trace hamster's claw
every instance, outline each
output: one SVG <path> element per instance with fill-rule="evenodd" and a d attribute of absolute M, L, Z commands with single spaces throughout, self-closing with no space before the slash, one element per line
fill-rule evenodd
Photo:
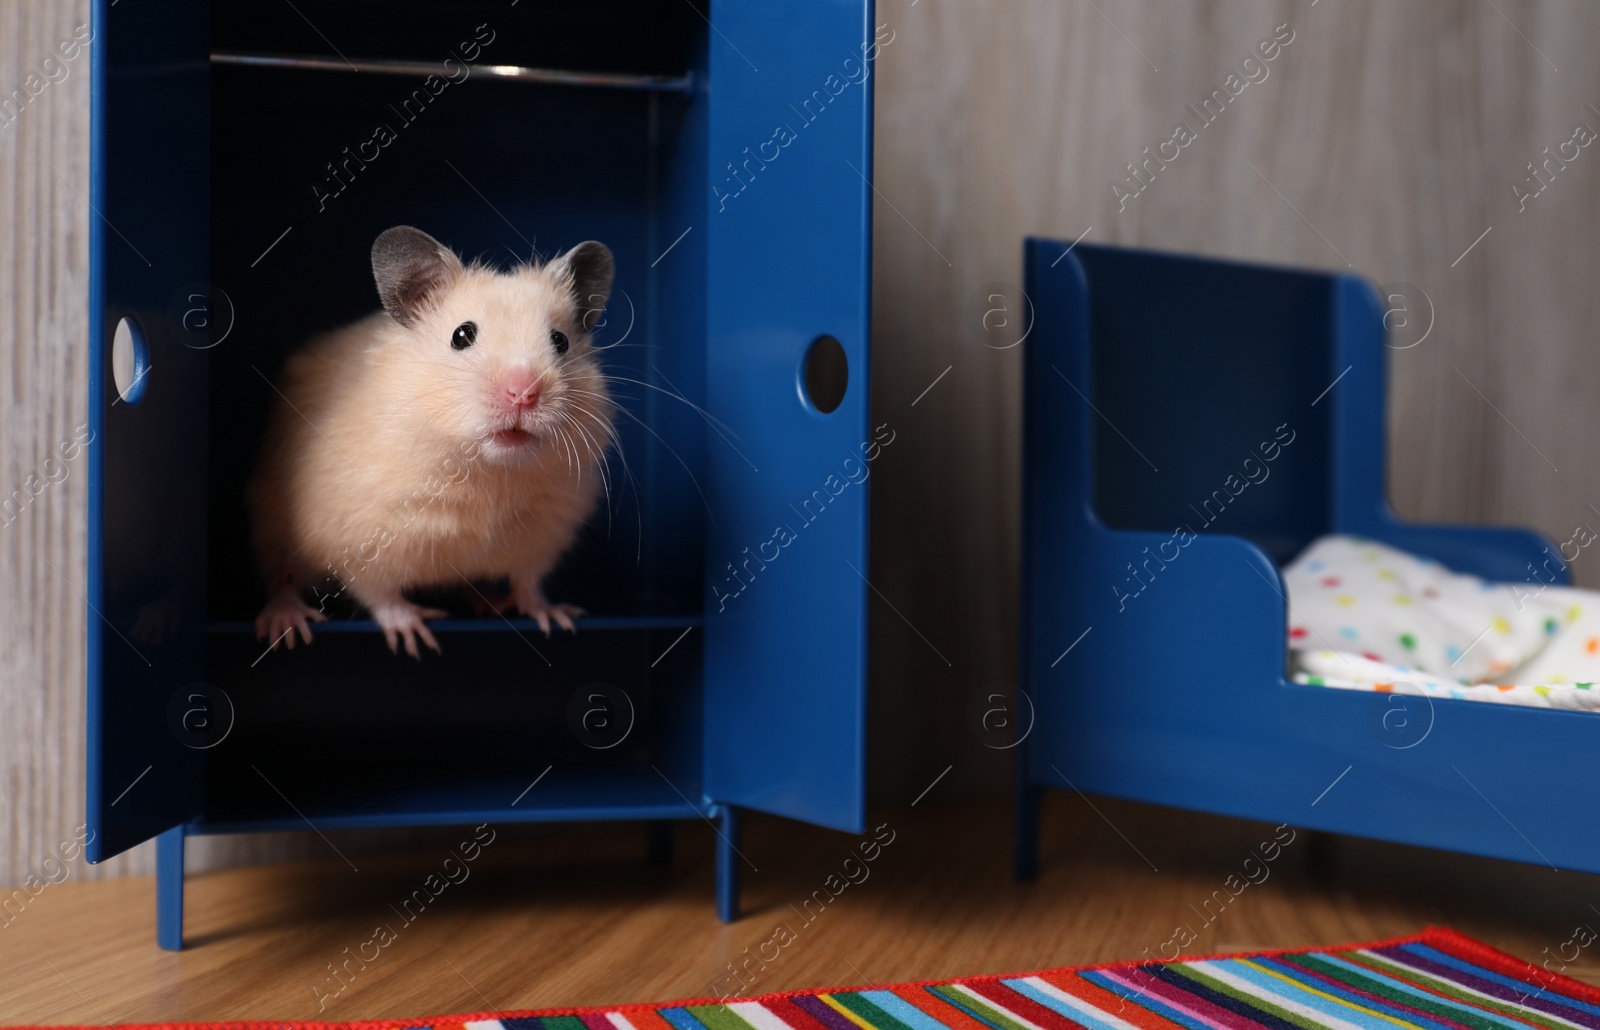
<path fill-rule="evenodd" d="M 269 650 L 275 650 L 281 641 L 291 650 L 295 647 L 295 630 L 298 630 L 302 641 L 308 645 L 312 639 L 311 622 L 326 621 L 326 616 L 319 610 L 308 605 L 295 592 L 282 592 L 274 595 L 255 620 L 255 629 L 258 640 L 268 639 L 272 641 Z"/>
<path fill-rule="evenodd" d="M 566 604 L 552 604 L 540 593 L 533 596 L 520 596 L 516 601 L 516 607 L 529 617 L 537 622 L 545 636 L 551 636 L 551 620 L 563 629 L 576 634 L 575 620 L 585 614 L 585 610 L 577 606 Z"/>
<path fill-rule="evenodd" d="M 449 613 L 440 609 L 422 608 L 406 602 L 375 608 L 372 613 L 375 620 L 382 629 L 390 651 L 398 655 L 401 644 L 409 656 L 420 661 L 418 638 L 436 653 L 442 654 L 442 649 L 424 620 L 447 618 Z"/>
<path fill-rule="evenodd" d="M 551 633 L 550 620 L 569 632 L 576 633 L 575 619 L 585 614 L 584 610 L 576 606 L 565 604 L 548 604 L 541 608 L 537 607 L 526 613 L 538 623 L 543 633 L 548 637 Z"/>

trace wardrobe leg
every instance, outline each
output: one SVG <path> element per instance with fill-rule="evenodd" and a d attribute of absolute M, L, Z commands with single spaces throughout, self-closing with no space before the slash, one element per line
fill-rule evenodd
<path fill-rule="evenodd" d="M 673 862 L 674 848 L 674 822 L 670 820 L 656 820 L 648 823 L 648 850 L 650 864 L 661 866 L 669 865 Z"/>
<path fill-rule="evenodd" d="M 171 951 L 178 951 L 183 949 L 183 927 L 185 827 L 180 825 L 157 836 L 156 877 L 157 924 L 157 941 L 160 948 Z"/>
<path fill-rule="evenodd" d="M 1021 882 L 1037 880 L 1039 869 L 1039 829 L 1041 810 L 1042 790 L 1038 785 L 1028 782 L 1025 771 L 1019 768 L 1018 783 L 1016 791 L 1014 877 Z"/>
<path fill-rule="evenodd" d="M 718 838 L 716 848 L 716 897 L 718 918 L 725 923 L 731 923 L 739 917 L 740 873 L 741 858 L 738 851 L 743 817 L 733 805 L 722 805 L 718 821 Z"/>

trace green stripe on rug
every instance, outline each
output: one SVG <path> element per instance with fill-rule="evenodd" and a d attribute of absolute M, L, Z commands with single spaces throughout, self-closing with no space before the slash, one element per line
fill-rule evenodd
<path fill-rule="evenodd" d="M 997 1010 L 992 1006 L 971 995 L 958 990 L 953 984 L 930 986 L 928 990 L 999 1030 L 1029 1030 L 1029 1028 Z"/>
<path fill-rule="evenodd" d="M 1416 997 L 1374 978 L 1376 974 L 1362 975 L 1336 965 L 1313 955 L 1294 956 L 1300 964 L 1336 979 L 1348 986 L 1377 995 L 1396 1004 L 1405 1006 L 1479 1030 L 1504 1030 L 1504 1024 L 1484 1017 L 1476 1012 L 1466 1011 L 1437 1000 Z"/>
<path fill-rule="evenodd" d="M 542 1018 L 542 1022 L 546 1030 L 588 1030 L 582 1019 L 575 1016 L 547 1016 Z"/>
<path fill-rule="evenodd" d="M 1536 1010 L 1520 1007 L 1468 992 L 1450 981 L 1376 955 L 1355 955 L 1350 961 L 1382 967 L 1399 978 L 1420 982 L 1467 1005 L 1483 1010 L 1489 1010 L 1504 1016 L 1509 1021 L 1515 1024 L 1533 1023 L 1548 1030 L 1572 1030 L 1571 1024 L 1550 1017 Z"/>
<path fill-rule="evenodd" d="M 1184 963 L 1174 963 L 1167 967 L 1174 972 L 1234 1000 L 1300 1027 L 1304 1030 L 1325 1030 L 1326 1025 L 1304 1017 L 1262 997 L 1242 991 Z"/>
<path fill-rule="evenodd" d="M 687 1011 L 711 1030 L 755 1030 L 754 1026 L 725 1005 L 698 1005 L 685 1007 Z"/>
<path fill-rule="evenodd" d="M 843 992 L 829 995 L 829 997 L 878 1030 L 914 1030 L 916 1029 L 898 1019 L 876 1004 L 856 992 Z"/>

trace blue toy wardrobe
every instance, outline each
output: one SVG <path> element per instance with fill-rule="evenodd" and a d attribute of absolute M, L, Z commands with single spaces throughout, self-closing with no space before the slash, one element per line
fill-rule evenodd
<path fill-rule="evenodd" d="M 1385 312 L 1371 286 L 1351 277 L 1030 238 L 1025 247 L 1026 289 L 1036 312 L 1026 356 L 1021 689 L 1037 711 L 1019 766 L 1017 869 L 1025 879 L 1037 871 L 1039 793 L 1055 788 L 1600 873 L 1600 788 L 1592 772 L 1600 746 L 1600 717 L 1585 713 L 1329 689 L 1287 681 L 1286 596 L 1279 569 L 1319 535 L 1342 532 L 1384 542 L 1488 579 L 1523 583 L 1556 552 L 1540 535 L 1519 529 L 1403 524 L 1386 504 Z M 1265 441 L 1282 448 L 1269 476 L 1220 513 L 1197 510 Z M 1177 526 L 1197 533 L 1177 546 Z"/>
<path fill-rule="evenodd" d="M 718 913 L 736 915 L 742 809 L 856 832 L 864 827 L 867 466 L 884 444 L 867 419 L 874 28 L 871 0 L 617 0 L 498 3 L 421 0 L 94 1 L 91 277 L 88 711 L 87 808 L 95 862 L 157 837 L 159 943 L 181 948 L 184 840 L 191 835 L 404 826 L 641 820 L 661 856 L 674 820 L 714 824 Z M 376 234 L 396 223 L 419 226 L 467 256 L 505 264 L 598 238 L 616 253 L 618 281 L 597 338 L 625 409 L 611 497 L 558 572 L 550 593 L 588 609 L 577 634 L 544 638 L 530 620 L 461 616 L 433 624 L 444 651 L 419 663 L 392 656 L 360 611 L 319 626 L 311 646 L 265 653 L 250 624 L 264 596 L 249 543 L 244 491 L 283 358 L 308 335 L 377 310 L 368 254 Z"/>

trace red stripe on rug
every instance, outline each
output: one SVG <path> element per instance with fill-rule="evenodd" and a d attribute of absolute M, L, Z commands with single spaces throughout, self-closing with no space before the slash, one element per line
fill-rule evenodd
<path fill-rule="evenodd" d="M 1559 987 L 1561 992 L 1591 1004 L 1600 1005 L 1600 988 L 1583 981 L 1538 967 L 1449 928 L 1429 927 L 1419 936 L 1421 941 L 1466 962 L 1480 964 L 1506 976 L 1525 981 L 1529 973 L 1537 975 L 1539 984 L 1552 988 Z"/>
<path fill-rule="evenodd" d="M 1143 1030 L 1187 1030 L 1187 1028 L 1145 1008 L 1135 1005 L 1130 1006 L 1126 1000 L 1073 972 L 1073 973 L 1041 974 L 1040 979 L 1110 1015 L 1114 1016 Z"/>
<path fill-rule="evenodd" d="M 1138 969 L 1118 970 L 1124 979 L 1131 981 L 1142 995 L 1160 999 L 1178 1008 L 1187 1010 L 1214 1024 L 1234 1030 L 1262 1030 L 1262 1024 L 1176 985 Z"/>
<path fill-rule="evenodd" d="M 951 1004 L 927 989 L 932 984 L 912 987 L 889 987 L 892 992 L 936 1021 L 953 1030 L 993 1030 L 989 1025 L 975 1018 L 965 1011 Z"/>
<path fill-rule="evenodd" d="M 765 998 L 757 999 L 762 1005 L 795 1030 L 833 1030 L 828 1025 L 820 1021 L 794 1001 L 793 996 L 773 996 Z"/>
<path fill-rule="evenodd" d="M 997 979 L 957 981 L 957 982 L 1003 1008 L 1048 1030 L 1091 1030 L 1084 1024 L 1073 1020 L 1051 1009 L 1024 995 Z"/>
<path fill-rule="evenodd" d="M 675 1030 L 672 1024 L 662 1017 L 656 1009 L 652 1008 L 638 1008 L 625 1011 L 617 1010 L 638 1030 Z"/>
<path fill-rule="evenodd" d="M 1384 956 L 1390 967 L 1376 965 L 1365 956 L 1353 953 L 1333 952 L 1346 961 L 1359 966 L 1374 974 L 1399 981 L 1442 1001 L 1454 1005 L 1463 1004 L 1462 999 L 1441 989 L 1423 978 L 1425 974 Z M 1523 1025 L 1533 1030 L 1547 1030 L 1544 1025 L 1529 1019 L 1519 1017 L 1510 1012 L 1495 1011 L 1495 1017 Z M 1549 1018 L 1549 1014 L 1528 1008 L 1530 1013 Z M 1469 1002 L 1476 1010 L 1486 1011 Z M 1450 981 L 1444 981 L 1456 987 L 1461 986 Z"/>
<path fill-rule="evenodd" d="M 1301 974 L 1331 987 L 1336 991 L 1343 992 L 1365 999 L 1373 1006 L 1397 1009 L 1406 1012 L 1423 1020 L 1440 1024 L 1462 1030 L 1475 1030 L 1471 1026 L 1413 1006 L 1392 998 L 1388 998 L 1343 981 L 1298 962 L 1287 956 L 1280 956 L 1273 960 L 1289 967 Z"/>

